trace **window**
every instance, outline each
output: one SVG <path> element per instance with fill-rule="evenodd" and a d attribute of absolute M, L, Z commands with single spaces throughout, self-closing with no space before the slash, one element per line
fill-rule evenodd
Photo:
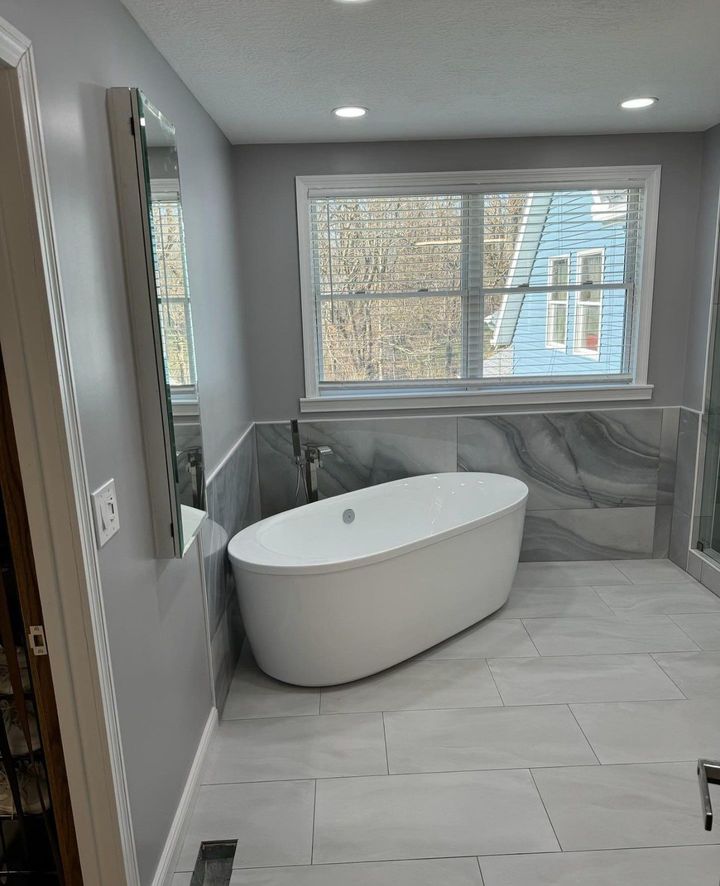
<path fill-rule="evenodd" d="M 182 207 L 177 183 L 169 180 L 160 186 L 153 186 L 150 211 L 156 284 L 166 370 L 168 384 L 176 391 L 186 388 L 193 390 L 196 383 L 189 290 L 184 248 Z"/>
<path fill-rule="evenodd" d="M 565 349 L 567 340 L 568 302 L 568 290 L 558 290 L 554 289 L 548 293 L 547 326 L 546 341 L 548 348 Z M 569 276 L 570 256 L 561 256 L 549 258 L 549 267 L 548 282 L 550 286 L 561 286 L 569 283 Z"/>
<path fill-rule="evenodd" d="M 574 349 L 575 353 L 599 359 L 602 321 L 602 290 L 598 288 L 583 288 L 577 292 L 575 306 L 575 328 Z M 603 263 L 604 255 L 602 250 L 586 250 L 579 253 L 577 259 L 577 283 L 584 287 L 597 286 L 603 282 Z"/>
<path fill-rule="evenodd" d="M 530 392 L 610 387 L 620 397 L 649 396 L 645 380 L 659 169 L 639 168 L 297 178 L 299 235 L 307 395 L 302 408 L 324 410 L 334 400 L 362 409 L 362 401 L 391 400 L 395 408 L 405 398 L 470 395 L 474 398 Z"/>

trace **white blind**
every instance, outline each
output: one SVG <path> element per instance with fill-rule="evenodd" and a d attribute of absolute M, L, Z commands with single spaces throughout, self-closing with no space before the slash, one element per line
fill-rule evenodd
<path fill-rule="evenodd" d="M 310 256 L 318 377 L 321 388 L 414 387 L 435 384 L 458 385 L 527 379 L 531 381 L 606 376 L 622 381 L 630 372 L 632 335 L 645 200 L 644 187 L 625 187 L 453 193 L 309 197 Z"/>

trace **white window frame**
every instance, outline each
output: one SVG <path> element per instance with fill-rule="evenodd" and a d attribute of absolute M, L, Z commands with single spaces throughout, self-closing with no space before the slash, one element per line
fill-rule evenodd
<path fill-rule="evenodd" d="M 568 322 L 570 307 L 568 290 L 561 292 L 554 290 L 547 293 L 546 320 L 546 348 L 565 351 L 567 348 Z M 562 342 L 554 341 L 551 337 L 552 320 L 551 322 L 552 307 L 563 304 L 566 310 L 565 323 L 565 334 Z M 567 261 L 568 277 L 569 283 L 571 268 L 571 255 L 567 253 L 552 256 L 548 258 L 548 284 L 555 286 L 554 271 L 555 263 L 561 261 Z M 557 295 L 564 295 L 564 299 L 559 299 Z"/>
<path fill-rule="evenodd" d="M 573 355 L 588 358 L 599 362 L 601 352 L 603 317 L 603 289 L 599 291 L 599 301 L 588 301 L 583 299 L 582 295 L 585 290 L 576 290 L 575 295 L 573 312 L 574 316 L 573 327 L 573 340 L 572 351 Z M 577 334 L 580 309 L 588 306 L 597 307 L 599 312 L 598 331 L 598 345 L 596 350 L 577 346 Z M 575 281 L 578 286 L 583 283 L 581 271 L 582 258 L 591 255 L 599 255 L 601 259 L 600 283 L 604 283 L 605 263 L 605 247 L 600 247 L 577 250 L 575 260 Z"/>
<path fill-rule="evenodd" d="M 296 196 L 305 383 L 305 396 L 300 401 L 301 412 L 323 413 L 450 408 L 455 409 L 522 405 L 609 402 L 651 399 L 653 390 L 647 379 L 661 170 L 660 165 L 419 173 L 296 176 Z M 393 194 L 433 194 L 453 187 L 462 188 L 463 193 L 484 193 L 498 190 L 599 189 L 642 187 L 645 193 L 644 225 L 639 245 L 639 267 L 640 288 L 635 297 L 634 324 L 630 344 L 631 372 L 625 376 L 575 376 L 552 382 L 544 378 L 494 381 L 490 379 L 459 379 L 430 386 L 427 382 L 410 382 L 400 386 L 359 385 L 353 392 L 340 385 L 326 385 L 322 395 L 317 373 L 316 310 L 311 268 L 310 199 L 325 196 L 373 196 Z"/>

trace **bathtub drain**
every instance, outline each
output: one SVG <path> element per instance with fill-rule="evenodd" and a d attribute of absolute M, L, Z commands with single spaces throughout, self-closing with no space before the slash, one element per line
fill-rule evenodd
<path fill-rule="evenodd" d="M 349 508 L 344 511 L 342 517 L 344 523 L 348 524 L 352 523 L 355 519 L 355 514 L 354 510 Z"/>

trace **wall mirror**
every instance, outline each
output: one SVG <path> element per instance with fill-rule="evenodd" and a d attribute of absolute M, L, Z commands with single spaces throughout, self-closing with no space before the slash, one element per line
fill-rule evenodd
<path fill-rule="evenodd" d="M 204 518 L 205 495 L 200 403 L 195 364 L 191 303 L 188 281 L 179 170 L 174 126 L 139 89 L 119 87 L 108 90 L 108 105 L 135 355 L 141 403 L 148 478 L 151 493 L 156 550 L 159 557 L 183 556 Z"/>

